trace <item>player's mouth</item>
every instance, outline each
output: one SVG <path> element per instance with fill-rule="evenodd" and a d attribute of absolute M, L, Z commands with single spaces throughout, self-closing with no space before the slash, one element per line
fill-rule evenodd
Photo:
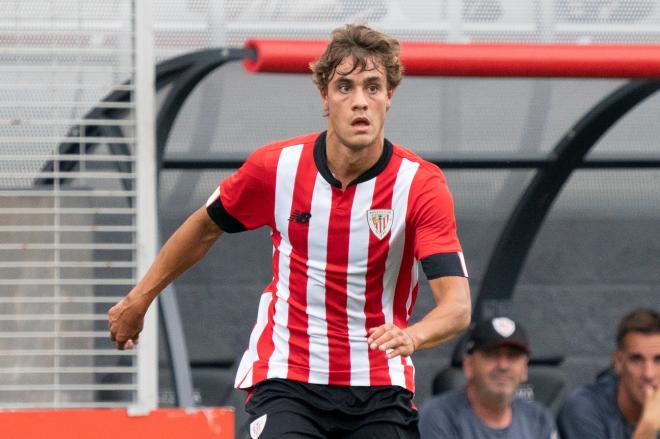
<path fill-rule="evenodd" d="M 359 130 L 365 130 L 369 128 L 370 124 L 370 122 L 368 118 L 364 117 L 355 117 L 351 122 L 351 126 Z"/>

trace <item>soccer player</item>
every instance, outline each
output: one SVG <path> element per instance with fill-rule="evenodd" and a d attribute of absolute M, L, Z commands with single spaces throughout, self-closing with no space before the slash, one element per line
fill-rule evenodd
<path fill-rule="evenodd" d="M 558 439 L 557 431 L 550 412 L 540 404 L 515 397 L 520 384 L 527 380 L 529 353 L 529 344 L 522 326 L 507 317 L 498 317 L 481 321 L 470 329 L 466 343 L 466 354 L 463 360 L 463 369 L 468 385 L 463 389 L 442 394 L 428 401 L 421 410 L 420 427 L 422 439 L 444 438 L 451 439 L 495 439 L 499 438 L 516 439 Z"/>
<path fill-rule="evenodd" d="M 251 438 L 417 438 L 417 413 L 412 402 L 414 387 L 411 353 L 443 344 L 469 325 L 471 308 L 466 268 L 456 230 L 452 199 L 441 170 L 384 137 L 384 122 L 395 89 L 403 77 L 397 40 L 363 25 L 348 25 L 334 31 L 323 56 L 311 66 L 327 118 L 327 130 L 267 145 L 254 151 L 240 169 L 221 183 L 204 206 L 191 215 L 166 243 L 149 270 L 129 294 L 108 312 L 111 337 L 119 349 L 132 348 L 137 340 L 148 305 L 165 286 L 202 257 L 223 232 L 234 233 L 265 226 L 271 228 L 273 247 L 273 280 L 262 292 L 255 327 L 238 369 L 235 386 L 250 392 L 246 406 Z M 437 305 L 416 324 L 407 325 L 418 291 L 418 266 L 420 262 Z"/>
<path fill-rule="evenodd" d="M 617 347 L 613 355 L 614 373 L 607 373 L 594 383 L 578 387 L 568 398 L 558 417 L 558 425 L 563 439 L 660 439 L 660 313 L 650 309 L 637 309 L 626 315 L 619 324 L 617 334 Z"/>

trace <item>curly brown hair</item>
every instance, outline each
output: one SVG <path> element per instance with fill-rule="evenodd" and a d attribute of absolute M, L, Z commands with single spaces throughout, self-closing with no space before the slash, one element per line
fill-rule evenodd
<path fill-rule="evenodd" d="M 348 24 L 346 26 L 336 29 L 332 33 L 332 38 L 325 51 L 318 60 L 310 64 L 313 76 L 313 80 L 321 92 L 326 92 L 330 81 L 336 72 L 336 69 L 344 59 L 350 56 L 353 60 L 353 66 L 351 70 L 340 74 L 347 75 L 358 69 L 363 71 L 370 60 L 384 66 L 388 89 L 393 90 L 399 85 L 403 76 L 403 67 L 399 59 L 400 47 L 398 40 L 364 25 Z"/>

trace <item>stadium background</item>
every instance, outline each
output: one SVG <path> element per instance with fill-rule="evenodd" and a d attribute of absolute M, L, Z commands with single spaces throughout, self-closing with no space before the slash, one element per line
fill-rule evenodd
<path fill-rule="evenodd" d="M 639 306 L 658 306 L 660 235 L 658 231 L 660 171 L 653 169 L 581 169 L 574 172 L 550 211 L 525 263 L 511 302 L 499 307 L 524 323 L 531 337 L 533 356 L 563 356 L 562 368 L 570 386 L 589 381 L 608 364 L 617 320 L 627 311 Z M 255 37 L 326 38 L 332 29 L 346 22 L 365 22 L 402 40 L 449 42 L 595 43 L 656 44 L 660 41 L 660 2 L 647 0 L 594 2 L 585 0 L 482 0 L 405 2 L 401 0 L 325 1 L 261 1 L 155 0 L 155 57 L 160 61 L 207 47 L 241 47 L 246 39 Z M 522 156 L 547 153 L 585 112 L 626 80 L 575 79 L 407 78 L 397 90 L 387 124 L 386 137 L 429 159 L 457 156 Z M 201 402 L 216 405 L 237 402 L 241 396 L 230 391 L 234 362 L 240 358 L 255 318 L 259 294 L 270 279 L 270 242 L 266 230 L 224 237 L 202 262 L 174 283 L 190 358 L 199 371 L 196 384 Z M 274 140 L 325 128 L 320 101 L 310 78 L 303 75 L 247 74 L 239 63 L 229 63 L 206 77 L 189 96 L 171 131 L 166 154 L 211 154 L 231 160 L 243 160 L 252 149 Z M 455 200 L 457 220 L 471 278 L 472 294 L 476 293 L 501 229 L 534 173 L 535 169 L 445 170 Z M 202 204 L 229 170 L 164 170 L 160 172 L 158 220 L 162 236 L 167 236 L 194 210 Z M 652 96 L 623 118 L 594 148 L 590 155 L 658 159 L 660 97 Z M 125 13 L 131 2 L 117 0 L 82 9 L 77 1 L 53 2 L 42 0 L 24 4 L 5 2 L 0 28 L 5 46 L 11 46 L 13 32 L 20 34 L 22 25 L 38 18 L 53 24 L 68 18 L 110 20 Z M 447 347 L 416 353 L 418 404 L 429 398 L 432 376 L 449 363 L 452 342 Z M 161 405 L 172 404 L 172 392 L 165 347 L 161 340 Z M 433 304 L 423 281 L 413 319 L 421 317 Z M 81 101 L 80 95 L 60 90 L 62 101 Z M 0 54 L 0 65 L 22 57 L 19 49 L 13 58 Z M 17 47 L 37 47 L 41 41 L 27 39 Z M 103 98 L 102 92 L 85 98 L 85 103 Z M 158 105 L 168 93 L 167 87 L 158 94 Z M 14 125 L 3 121 L 0 130 L 11 130 Z M 93 39 L 80 46 L 106 44 Z M 40 145 L 42 152 L 57 145 Z M 67 126 L 55 135 L 65 136 Z M 6 98 L 13 91 L 1 89 Z"/>

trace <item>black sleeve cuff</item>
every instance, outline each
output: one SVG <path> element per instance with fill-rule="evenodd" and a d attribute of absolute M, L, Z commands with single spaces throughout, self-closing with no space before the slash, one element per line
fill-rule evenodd
<path fill-rule="evenodd" d="M 437 253 L 429 256 L 421 260 L 423 270 L 428 280 L 446 276 L 455 276 L 468 277 L 467 271 L 463 262 L 461 253 Z"/>
<path fill-rule="evenodd" d="M 218 197 L 214 202 L 207 206 L 207 212 L 210 217 L 224 232 L 231 233 L 235 233 L 242 232 L 247 230 L 245 226 L 227 212 L 222 204 L 220 197 Z"/>

